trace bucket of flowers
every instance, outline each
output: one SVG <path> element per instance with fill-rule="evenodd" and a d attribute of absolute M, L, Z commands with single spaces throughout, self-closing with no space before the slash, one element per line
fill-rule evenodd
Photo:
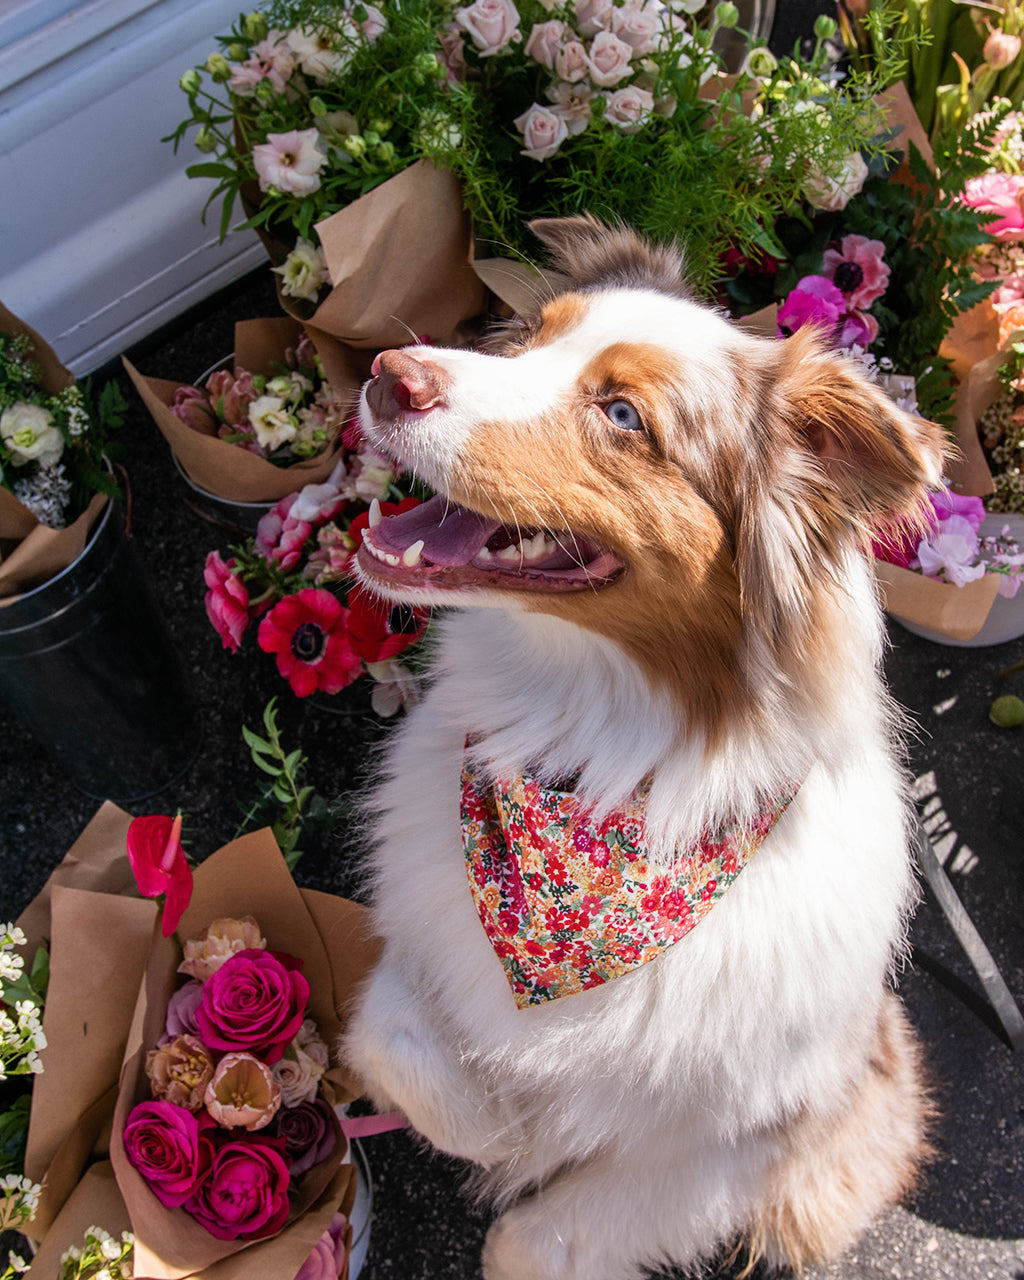
<path fill-rule="evenodd" d="M 124 366 L 170 447 L 175 462 L 201 512 L 251 532 L 257 522 L 280 498 L 305 484 L 323 481 L 333 468 L 342 449 L 341 431 L 348 412 L 343 400 L 349 388 L 328 378 L 320 348 L 332 346 L 324 334 L 311 336 L 293 318 L 281 317 L 239 322 L 235 330 L 235 350 L 197 378 L 195 384 L 143 376 L 126 358 Z"/>

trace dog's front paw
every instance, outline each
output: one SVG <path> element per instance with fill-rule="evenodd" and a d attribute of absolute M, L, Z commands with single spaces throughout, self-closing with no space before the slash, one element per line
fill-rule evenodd
<path fill-rule="evenodd" d="M 483 1250 L 482 1265 L 485 1280 L 571 1280 L 577 1274 L 570 1266 L 570 1250 L 567 1242 L 559 1238 L 550 1219 L 544 1212 L 543 1205 L 534 1197 L 530 1197 L 504 1213 L 489 1229 Z"/>

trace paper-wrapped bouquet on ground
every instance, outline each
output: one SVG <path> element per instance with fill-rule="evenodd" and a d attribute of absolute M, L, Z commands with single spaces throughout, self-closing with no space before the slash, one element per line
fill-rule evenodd
<path fill-rule="evenodd" d="M 119 491 L 105 454 L 109 432 L 119 426 L 124 405 L 115 385 L 110 383 L 95 401 L 87 388 L 80 387 L 43 337 L 0 304 L 0 605 L 50 580 L 80 555 L 110 496 Z"/>
<path fill-rule="evenodd" d="M 253 832 L 220 849 L 191 873 L 181 852 L 176 821 L 158 815 L 134 820 L 109 803 L 102 808 L 22 920 L 27 936 L 51 938 L 51 979 L 44 1017 L 47 1044 L 33 1094 L 26 1172 L 45 1187 L 36 1217 L 25 1229 L 40 1245 L 31 1274 L 55 1276 L 60 1258 L 91 1223 L 134 1234 L 134 1275 L 158 1280 L 205 1277 L 296 1276 L 316 1249 L 344 1260 L 356 1176 L 335 1108 L 359 1095 L 359 1084 L 330 1061 L 344 1007 L 376 956 L 365 908 L 326 894 L 297 888 L 269 831 Z M 142 892 L 166 897 L 161 921 L 152 903 L 135 897 L 135 879 Z"/>

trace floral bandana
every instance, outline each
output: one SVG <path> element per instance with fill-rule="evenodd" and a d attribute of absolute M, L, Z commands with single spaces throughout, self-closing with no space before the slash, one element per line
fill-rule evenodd
<path fill-rule="evenodd" d="M 484 930 L 504 968 L 517 1005 L 521 1008 L 598 986 L 651 960 L 687 933 L 715 906 L 768 835 L 795 795 L 795 786 L 766 798 L 752 823 L 727 822 L 661 867 L 647 862 L 643 791 L 634 794 L 627 806 L 596 822 L 572 792 L 542 788 L 535 779 L 519 774 L 509 779 L 481 780 L 481 770 L 465 757 L 462 772 L 461 825 L 469 881 Z"/>

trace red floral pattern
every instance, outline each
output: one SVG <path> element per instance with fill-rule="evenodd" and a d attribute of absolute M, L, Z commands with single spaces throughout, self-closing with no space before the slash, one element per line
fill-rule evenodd
<path fill-rule="evenodd" d="M 468 877 L 482 925 L 503 966 L 517 1005 L 522 1008 L 600 985 L 652 960 L 690 931 L 723 896 L 772 829 L 795 795 L 795 786 L 765 799 L 753 823 L 728 822 L 662 866 L 648 862 L 643 792 L 635 794 L 628 807 L 596 822 L 572 793 L 544 788 L 525 774 L 487 782 L 467 757 L 463 763 L 461 820 Z"/>

